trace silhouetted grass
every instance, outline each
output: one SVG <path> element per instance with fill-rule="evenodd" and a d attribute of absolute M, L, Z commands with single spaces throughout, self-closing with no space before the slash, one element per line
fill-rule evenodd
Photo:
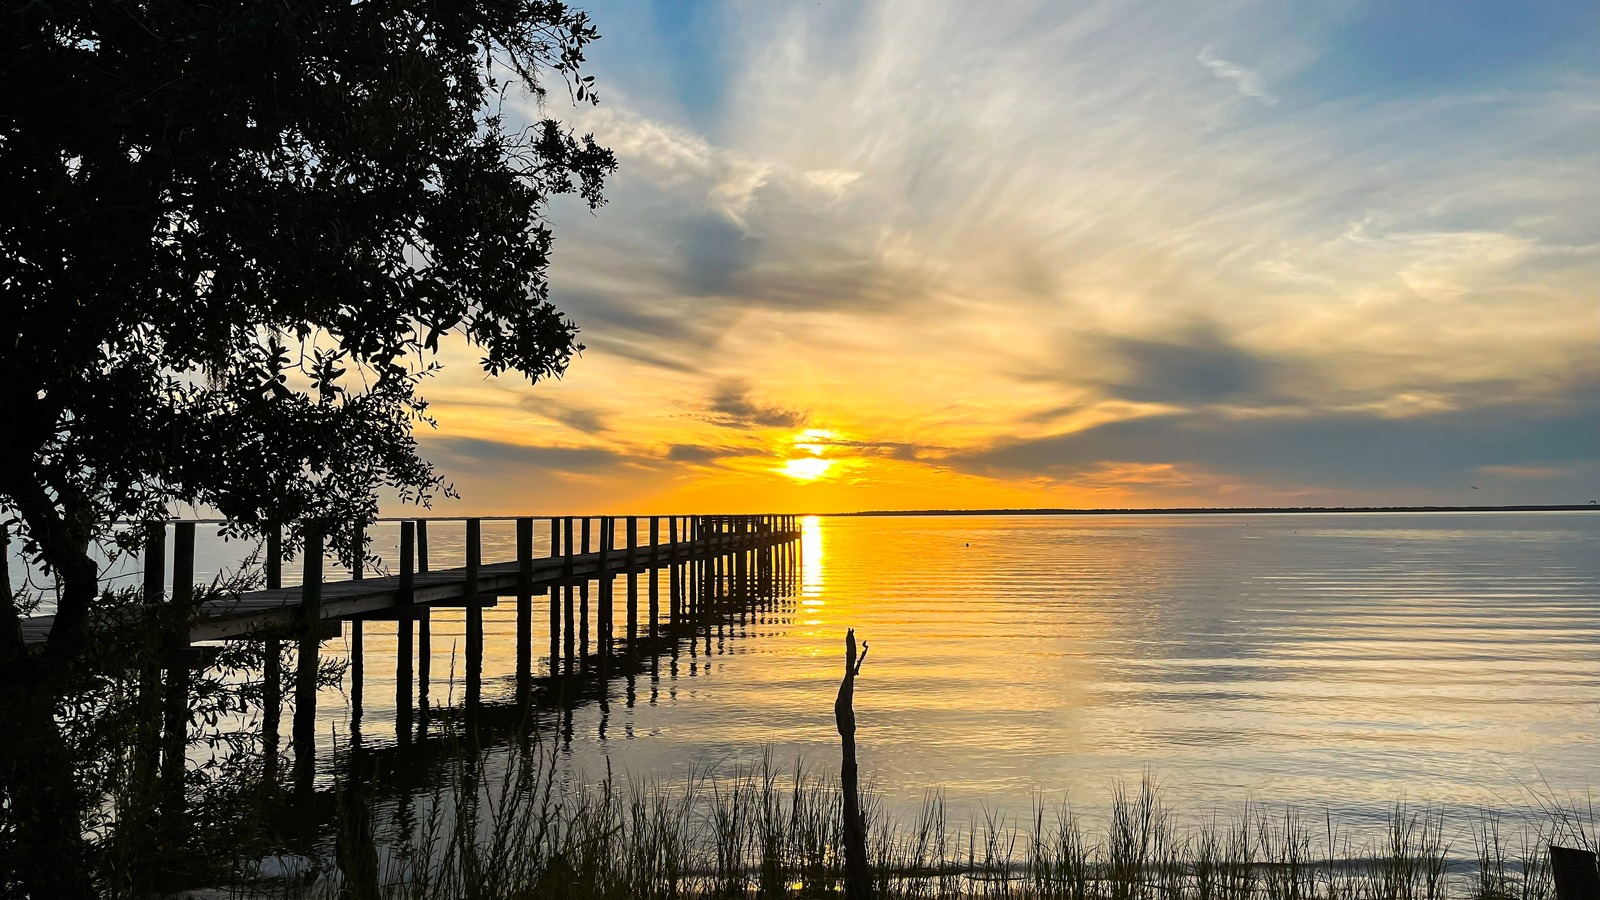
<path fill-rule="evenodd" d="M 785 772 L 767 755 L 758 766 L 718 774 L 694 773 L 677 782 L 619 785 L 610 777 L 587 785 L 566 780 L 550 751 L 532 740 L 507 754 L 462 754 L 414 819 L 397 814 L 392 803 L 340 818 L 338 846 L 311 881 L 273 888 L 285 897 L 528 900 L 551 898 L 761 898 L 838 896 L 843 878 L 841 799 L 835 780 L 799 764 Z M 1116 786 L 1103 824 L 1082 816 L 1068 804 L 1037 801 L 1025 820 L 989 810 L 962 826 L 951 823 L 943 796 L 934 791 L 907 821 L 892 820 L 875 794 L 864 797 L 875 895 L 887 898 L 1044 898 L 1070 900 L 1551 900 L 1553 891 L 1544 853 L 1552 834 L 1592 835 L 1591 812 L 1547 803 L 1540 820 L 1507 821 L 1504 814 L 1485 812 L 1469 822 L 1450 822 L 1439 808 L 1395 805 L 1382 832 L 1358 844 L 1326 814 L 1313 822 L 1292 811 L 1248 805 L 1231 814 L 1181 820 L 1164 802 L 1152 778 Z M 263 889 L 241 870 L 240 893 Z M 360 802 L 346 792 L 340 803 Z"/>

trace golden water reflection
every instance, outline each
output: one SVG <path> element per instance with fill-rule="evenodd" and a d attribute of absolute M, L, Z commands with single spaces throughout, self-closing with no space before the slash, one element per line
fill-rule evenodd
<path fill-rule="evenodd" d="M 802 536 L 801 543 L 802 572 L 801 595 L 807 606 L 822 606 L 821 598 L 825 589 L 824 572 L 824 559 L 823 520 L 817 516 L 806 516 L 801 521 Z"/>

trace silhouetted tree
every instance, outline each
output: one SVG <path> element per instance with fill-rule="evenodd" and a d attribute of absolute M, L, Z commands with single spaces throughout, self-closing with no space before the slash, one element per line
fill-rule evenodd
<path fill-rule="evenodd" d="M 428 415 L 417 389 L 443 336 L 455 332 L 480 350 L 488 374 L 514 370 L 532 380 L 560 374 L 578 349 L 575 326 L 547 300 L 545 276 L 552 236 L 542 213 L 550 196 L 573 192 L 595 207 L 615 157 L 550 118 L 517 130 L 499 112 L 508 90 L 523 88 L 543 100 L 549 78 L 579 101 L 593 100 L 592 79 L 579 74 L 586 46 L 599 36 L 585 14 L 554 0 L 278 0 L 272 3 L 197 3 L 190 0 L 38 0 L 6 4 L 0 15 L 0 51 L 6 86 L 0 102 L 0 324 L 0 503 L 25 556 L 59 579 L 56 619 L 44 652 L 29 654 L 18 637 L 19 606 L 7 584 L 0 604 L 0 720 L 10 732 L 0 744 L 0 777 L 12 817 L 3 854 L 16 864 L 2 888 L 42 897 L 84 896 L 90 889 L 76 813 L 80 803 L 50 715 L 84 646 L 99 575 L 90 547 L 111 535 L 107 522 L 162 518 L 174 501 L 215 508 L 239 535 L 310 519 L 367 520 L 382 489 L 421 503 L 449 488 L 419 455 L 411 430 Z M 358 553 L 343 528 L 332 535 L 342 556 Z"/>

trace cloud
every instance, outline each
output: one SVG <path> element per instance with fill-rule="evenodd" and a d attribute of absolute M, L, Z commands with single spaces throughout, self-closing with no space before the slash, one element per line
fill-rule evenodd
<path fill-rule="evenodd" d="M 906 461 L 923 461 L 933 459 L 948 448 L 928 447 L 912 443 L 882 440 L 865 440 L 807 434 L 796 440 L 796 445 L 816 449 L 824 456 L 840 456 L 873 457 Z"/>
<path fill-rule="evenodd" d="M 1484 475 L 1516 479 L 1546 479 L 1562 477 L 1572 474 L 1571 468 L 1544 466 L 1511 465 L 1485 465 L 1477 467 L 1476 471 Z"/>
<path fill-rule="evenodd" d="M 710 399 L 706 409 L 706 420 L 725 427 L 740 428 L 768 427 L 773 428 L 791 428 L 805 423 L 806 416 L 804 412 L 775 405 L 763 405 L 750 396 L 748 385 L 741 381 L 734 380 L 721 383 Z"/>
<path fill-rule="evenodd" d="M 1124 368 L 1123 377 L 1107 386 L 1114 395 L 1133 401 L 1189 404 L 1214 402 L 1268 392 L 1274 384 L 1272 364 L 1260 357 L 1242 349 L 1225 337 L 1213 323 L 1201 322 L 1172 338 L 1110 338 L 1106 344 Z"/>
<path fill-rule="evenodd" d="M 612 468 L 628 458 L 612 449 L 597 447 L 567 447 L 533 446 L 475 438 L 443 436 L 429 436 L 425 442 L 425 455 L 440 463 L 441 471 L 448 476 L 452 469 L 475 469 L 487 466 L 507 468 L 532 468 L 563 472 L 583 473 Z"/>
<path fill-rule="evenodd" d="M 1384 488 L 1399 492 L 1468 484 L 1474 472 L 1591 461 L 1600 436 L 1600 382 L 1582 385 L 1563 401 L 1544 405 L 1508 404 L 1406 417 L 1310 412 L 1306 415 L 1239 418 L 1208 410 L 1126 419 L 1062 434 L 1001 442 L 984 450 L 947 457 L 949 463 L 971 471 L 1082 478 L 1108 463 L 1190 465 L 1246 476 L 1336 488 Z"/>
<path fill-rule="evenodd" d="M 556 399 L 544 394 L 528 394 L 519 399 L 517 405 L 527 411 L 588 435 L 600 435 L 609 431 L 605 412 L 599 409 Z"/>
<path fill-rule="evenodd" d="M 1213 56 L 1209 46 L 1200 51 L 1196 59 L 1218 78 L 1232 81 L 1240 94 L 1255 99 L 1265 106 L 1276 105 L 1277 99 L 1266 91 L 1258 71 L 1239 66 L 1225 59 Z"/>
<path fill-rule="evenodd" d="M 675 462 L 683 462 L 699 465 L 711 465 L 723 459 L 746 456 L 759 455 L 759 451 L 741 447 L 684 444 L 673 444 L 668 449 L 666 459 Z"/>
<path fill-rule="evenodd" d="M 697 296 L 727 294 L 733 290 L 737 277 L 752 265 L 759 250 L 759 241 L 749 236 L 737 225 L 717 216 L 705 215 L 685 223 L 679 227 L 679 256 L 681 263 L 675 282 L 684 293 Z"/>

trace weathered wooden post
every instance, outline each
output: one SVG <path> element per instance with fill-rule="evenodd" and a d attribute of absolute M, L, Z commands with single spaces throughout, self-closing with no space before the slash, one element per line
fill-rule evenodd
<path fill-rule="evenodd" d="M 721 590 L 719 575 L 722 564 L 722 547 L 726 524 L 722 517 L 709 517 L 707 521 L 710 533 L 711 551 L 704 564 L 710 590 L 702 590 L 702 602 L 707 610 L 714 610 Z"/>
<path fill-rule="evenodd" d="M 768 516 L 763 519 L 762 534 L 763 543 L 759 550 L 761 565 L 762 594 L 766 597 L 771 597 L 773 592 L 777 547 L 777 530 L 772 516 Z"/>
<path fill-rule="evenodd" d="M 560 674 L 561 648 L 560 642 L 562 633 L 561 618 L 561 599 L 562 593 L 559 580 L 548 588 L 549 653 L 552 676 Z M 559 518 L 553 516 L 550 520 L 550 558 L 555 559 L 562 557 L 561 522 Z"/>
<path fill-rule="evenodd" d="M 714 572 L 715 584 L 711 608 L 715 610 L 726 597 L 728 588 L 729 552 L 727 548 L 729 523 L 725 517 L 719 517 L 717 524 L 717 547 Z"/>
<path fill-rule="evenodd" d="M 466 684 L 465 696 L 469 715 L 475 714 L 481 700 L 482 659 L 483 655 L 483 615 L 479 595 L 480 589 L 479 582 L 481 559 L 481 519 L 471 518 L 465 524 L 464 592 L 465 596 Z"/>
<path fill-rule="evenodd" d="M 413 623 L 411 607 L 414 603 L 415 582 L 414 578 L 415 560 L 415 523 L 405 520 L 401 525 L 400 558 L 398 576 L 399 582 L 396 606 L 401 607 L 396 620 L 397 649 L 396 670 L 396 683 L 397 737 L 402 738 L 409 736 L 414 697 L 413 642 Z"/>
<path fill-rule="evenodd" d="M 612 625 L 613 575 L 610 568 L 610 553 L 614 537 L 613 532 L 615 521 L 613 517 L 601 517 L 599 521 L 596 612 L 597 624 L 597 650 L 604 664 L 609 661 L 613 631 Z"/>
<path fill-rule="evenodd" d="M 267 785 L 276 785 L 279 761 L 282 701 L 281 642 L 276 633 L 269 633 L 263 643 L 263 721 L 262 725 L 264 780 Z M 266 529 L 265 587 L 270 590 L 282 589 L 282 565 L 283 557 L 281 524 L 271 524 Z"/>
<path fill-rule="evenodd" d="M 431 608 L 422 605 L 416 612 L 417 641 L 417 686 L 419 711 L 425 723 L 429 713 L 429 689 L 431 673 Z M 422 574 L 430 572 L 428 549 L 428 521 L 420 518 L 417 522 L 417 573 Z"/>
<path fill-rule="evenodd" d="M 579 607 L 578 660 L 581 665 L 586 665 L 590 643 L 589 638 L 589 577 L 581 580 L 578 590 Z M 581 554 L 587 556 L 591 551 L 591 517 L 586 516 L 581 519 Z"/>
<path fill-rule="evenodd" d="M 352 739 L 359 737 L 359 722 L 362 714 L 364 687 L 364 621 L 354 617 L 350 622 L 350 669 L 352 716 Z M 355 557 L 350 570 L 351 580 L 356 581 L 364 580 L 366 535 L 363 523 L 357 521 L 353 528 L 353 544 Z"/>
<path fill-rule="evenodd" d="M 696 560 L 704 534 L 697 529 L 697 517 L 686 516 L 679 518 L 679 526 L 684 542 L 683 556 L 680 566 L 678 601 L 680 608 L 680 616 L 686 619 L 693 616 L 693 597 L 696 589 L 694 581 L 699 570 Z"/>
<path fill-rule="evenodd" d="M 624 563 L 627 574 L 626 582 L 627 588 L 626 611 L 627 622 L 626 632 L 629 656 L 636 656 L 638 631 L 638 574 L 636 570 L 637 541 L 638 535 L 636 516 L 627 516 L 626 521 L 626 547 Z"/>
<path fill-rule="evenodd" d="M 531 624 L 533 541 L 533 523 L 531 517 L 519 517 L 516 521 L 517 587 L 516 606 L 516 644 L 517 664 L 516 677 L 519 702 L 527 699 L 531 686 Z"/>
<path fill-rule="evenodd" d="M 669 537 L 668 556 L 669 582 L 669 626 L 675 632 L 681 617 L 679 555 L 681 551 L 678 540 L 679 516 L 671 516 L 668 520 Z"/>
<path fill-rule="evenodd" d="M 194 602 L 194 551 L 195 523 L 179 522 L 174 525 L 173 580 L 170 609 L 171 619 L 167 623 L 163 653 L 166 677 L 163 699 L 163 743 L 161 765 L 161 817 L 170 834 L 178 834 L 184 828 L 188 709 L 191 680 L 189 653 L 189 628 Z"/>
<path fill-rule="evenodd" d="M 652 640 L 659 636 L 659 580 L 658 576 L 660 528 L 659 516 L 652 516 L 650 520 L 649 577 L 648 585 L 650 622 L 648 632 Z"/>
<path fill-rule="evenodd" d="M 295 682 L 295 706 L 292 733 L 294 752 L 294 783 L 297 794 L 309 798 L 314 773 L 316 700 L 320 642 L 324 539 L 322 522 L 307 522 L 303 530 L 301 604 L 297 626 L 297 652 Z"/>
<path fill-rule="evenodd" d="M 575 566 L 574 520 L 570 516 L 565 518 L 563 525 L 564 551 L 562 570 L 563 575 L 564 631 L 563 651 L 566 667 L 570 669 L 575 655 L 575 646 L 576 634 L 574 605 L 576 589 L 573 583 Z"/>
<path fill-rule="evenodd" d="M 701 552 L 690 566 L 693 576 L 688 587 L 688 600 L 692 618 L 702 614 L 708 596 L 707 587 L 711 576 L 714 538 L 711 516 L 700 516 L 694 518 L 692 525 L 696 529 L 697 538 L 696 542 L 701 548 Z"/>
<path fill-rule="evenodd" d="M 736 522 L 737 536 L 737 545 L 734 552 L 733 567 L 735 571 L 736 588 L 735 592 L 742 609 L 750 593 L 750 565 L 749 552 L 751 536 L 751 519 L 747 516 L 740 516 Z"/>
<path fill-rule="evenodd" d="M 135 750 L 133 786 L 142 790 L 137 800 L 141 814 L 155 815 L 158 791 L 144 789 L 156 787 L 162 747 L 161 736 L 164 716 L 162 670 L 169 631 L 161 620 L 166 589 L 166 524 L 162 522 L 147 523 L 143 560 L 143 610 L 146 641 L 142 654 L 139 685 L 140 691 Z M 0 553 L 9 553 L 6 525 L 0 521 Z"/>

